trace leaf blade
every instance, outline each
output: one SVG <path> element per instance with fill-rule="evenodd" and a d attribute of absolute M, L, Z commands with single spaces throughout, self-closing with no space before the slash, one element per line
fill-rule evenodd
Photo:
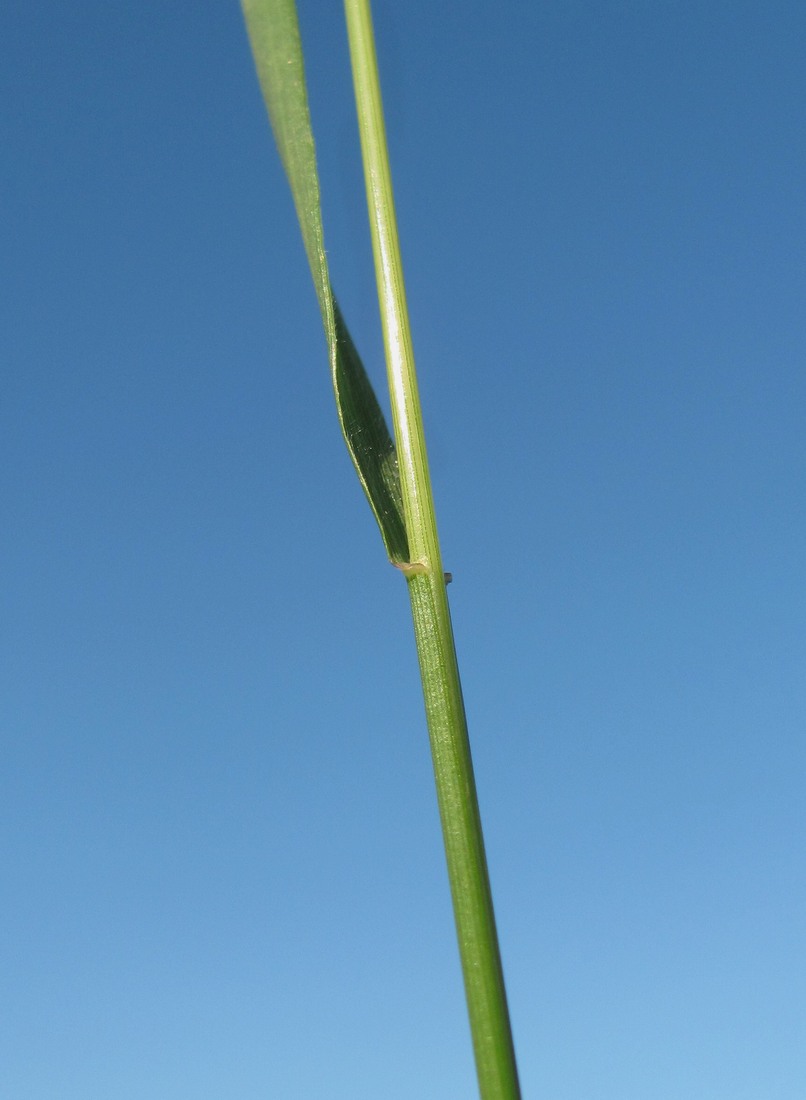
<path fill-rule="evenodd" d="M 396 450 L 381 408 L 343 318 L 331 285 L 324 243 L 319 182 L 306 86 L 303 56 L 295 0 L 242 0 L 242 6 L 257 73 L 278 150 L 289 182 L 319 304 L 328 347 L 330 366 L 340 425 L 352 461 L 379 527 L 389 559 L 395 565 L 407 563 L 409 554 Z"/>

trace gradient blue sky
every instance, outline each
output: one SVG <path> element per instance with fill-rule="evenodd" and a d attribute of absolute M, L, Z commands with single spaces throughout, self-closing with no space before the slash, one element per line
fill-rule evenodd
<path fill-rule="evenodd" d="M 1 254 L 0 814 L 2 846 L 0 1094 L 10 1100 L 413 1100 L 465 1100 L 475 1088 L 405 588 L 390 566 L 339 437 L 316 302 L 236 3 L 46 3 L 4 6 L 0 19 Z M 806 1093 L 804 421 L 806 417 L 806 13 L 800 2 L 438 4 L 377 2 L 376 21 L 406 272 L 450 591 L 525 1097 L 559 1100 L 801 1100 Z M 333 279 L 371 375 L 384 379 L 342 8 L 319 0 L 301 6 Z"/>

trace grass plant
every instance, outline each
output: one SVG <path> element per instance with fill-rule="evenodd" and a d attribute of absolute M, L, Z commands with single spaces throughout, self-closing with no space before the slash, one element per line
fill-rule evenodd
<path fill-rule="evenodd" d="M 481 1100 L 515 1100 L 520 1094 L 464 709 L 433 502 L 400 255 L 369 0 L 344 0 L 393 419 L 394 441 L 342 317 L 330 281 L 324 246 L 318 179 L 295 0 L 241 0 L 258 74 L 280 155 L 290 184 L 323 319 L 340 424 L 353 462 L 381 531 L 388 557 L 406 578 L 413 618 L 438 799 Z"/>

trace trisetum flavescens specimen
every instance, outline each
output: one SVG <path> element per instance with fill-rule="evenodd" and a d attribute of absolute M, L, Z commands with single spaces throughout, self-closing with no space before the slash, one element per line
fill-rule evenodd
<path fill-rule="evenodd" d="M 483 1100 L 514 1100 L 520 1095 L 461 690 L 435 518 L 398 241 L 369 0 L 345 0 L 346 15 L 394 428 L 394 443 L 342 317 L 330 283 L 324 247 L 318 179 L 295 0 L 241 0 L 251 45 L 277 145 L 289 180 L 324 323 L 340 422 L 350 455 L 377 520 L 390 561 L 405 575 L 411 604 L 449 876 L 480 1091 Z"/>

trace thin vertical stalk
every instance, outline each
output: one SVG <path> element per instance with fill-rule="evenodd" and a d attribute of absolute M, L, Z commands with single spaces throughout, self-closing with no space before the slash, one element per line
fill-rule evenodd
<path fill-rule="evenodd" d="M 405 295 L 369 0 L 345 0 L 345 5 L 393 417 L 410 557 L 404 567 L 411 603 L 442 826 L 481 1100 L 517 1100 L 520 1094 L 461 689 L 436 524 Z"/>

